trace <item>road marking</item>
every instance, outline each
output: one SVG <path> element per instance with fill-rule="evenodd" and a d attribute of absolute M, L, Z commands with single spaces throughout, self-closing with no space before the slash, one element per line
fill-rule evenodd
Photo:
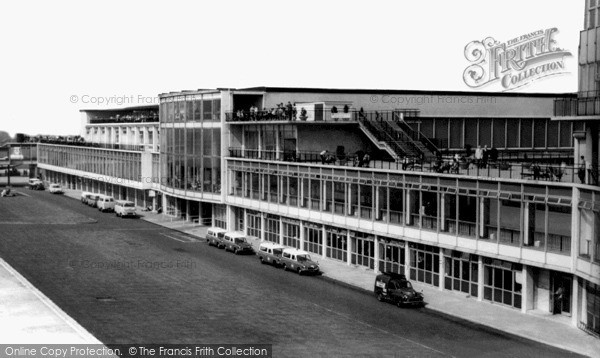
<path fill-rule="evenodd" d="M 161 235 L 174 240 L 185 243 L 195 243 L 200 242 L 199 240 L 191 237 L 187 236 L 178 235 L 178 237 L 170 235 L 168 235 L 165 233 L 160 233 Z"/>
<path fill-rule="evenodd" d="M 325 307 L 315 303 L 311 303 L 314 305 L 324 310 L 349 320 L 355 321 L 361 324 L 374 329 L 378 330 L 383 333 L 391 335 L 419 346 L 445 356 L 449 356 L 455 358 L 455 356 L 445 353 L 428 346 L 407 338 L 403 337 L 399 335 L 377 327 L 373 326 L 366 322 L 354 318 L 350 316 L 334 310 Z"/>

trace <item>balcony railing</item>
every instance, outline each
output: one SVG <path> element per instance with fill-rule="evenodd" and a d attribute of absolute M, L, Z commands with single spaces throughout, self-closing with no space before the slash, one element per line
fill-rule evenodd
<path fill-rule="evenodd" d="M 44 140 L 39 143 L 46 144 L 65 145 L 69 146 L 94 148 L 109 149 L 123 150 L 132 151 L 144 151 L 146 145 L 139 145 L 117 144 L 100 143 L 80 142 L 72 142 L 52 140 Z"/>
<path fill-rule="evenodd" d="M 515 161 L 489 161 L 485 163 L 470 159 L 457 162 L 449 158 L 430 160 L 409 159 L 401 162 L 375 158 L 368 161 L 360 161 L 357 154 L 335 153 L 330 153 L 326 156 L 322 156 L 318 151 L 272 151 L 253 149 L 244 149 L 237 147 L 229 147 L 229 157 L 303 163 L 308 163 L 339 166 L 366 167 L 396 171 L 430 172 L 444 174 L 449 174 L 507 179 L 523 179 L 539 181 L 548 181 L 574 183 L 583 183 L 580 174 L 580 168 L 575 166 L 555 163 L 559 158 L 551 156 L 538 158 L 539 162 L 532 163 L 532 159 L 526 158 L 515 158 Z M 592 167 L 587 169 L 588 173 L 586 184 L 597 185 L 599 180 L 599 167 Z"/>
<path fill-rule="evenodd" d="M 357 110 L 349 110 L 345 111 L 341 108 L 334 112 L 329 109 L 317 110 L 306 110 L 295 108 L 289 109 L 286 107 L 280 109 L 251 111 L 247 110 L 237 110 L 225 113 L 226 122 L 252 122 L 275 121 L 329 122 L 358 121 Z"/>

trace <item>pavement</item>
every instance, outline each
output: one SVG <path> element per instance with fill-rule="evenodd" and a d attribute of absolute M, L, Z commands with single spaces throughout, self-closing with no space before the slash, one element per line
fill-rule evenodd
<path fill-rule="evenodd" d="M 571 325 L 569 317 L 559 317 L 534 311 L 524 314 L 519 311 L 487 302 L 480 301 L 463 293 L 438 289 L 418 282 L 412 282 L 415 289 L 423 292 L 428 309 L 456 319 L 461 319 L 485 326 L 520 337 L 592 357 L 600 357 L 600 340 Z M 74 343 L 96 344 L 100 342 L 53 303 L 4 261 L 0 259 L 0 329 L 0 343 Z M 328 259 L 318 258 L 324 279 L 358 290 L 372 292 L 376 274 L 373 270 Z M 139 209 L 139 213 L 142 219 L 160 226 L 179 231 L 202 238 L 206 235 L 207 227 L 151 212 L 144 212 Z M 65 195 L 78 200 L 81 192 L 67 189 Z M 258 240 L 252 244 L 258 246 Z"/>

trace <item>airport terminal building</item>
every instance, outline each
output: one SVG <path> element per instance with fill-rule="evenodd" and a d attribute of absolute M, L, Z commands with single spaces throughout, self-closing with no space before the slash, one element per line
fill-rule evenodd
<path fill-rule="evenodd" d="M 464 294 L 468 297 L 524 312 L 535 311 L 600 336 L 600 188 L 598 180 L 600 101 L 598 83 L 583 78 L 597 78 L 592 46 L 597 27 L 586 10 L 586 24 L 580 48 L 580 93 L 544 94 L 258 87 L 171 92 L 160 95 L 160 105 L 101 111 L 82 110 L 82 135 L 88 143 L 39 143 L 37 164 L 45 180 L 60 182 L 74 189 L 112 194 L 115 198 L 133 200 L 139 207 L 161 208 L 164 215 L 241 232 L 250 236 L 309 251 L 319 258 L 337 261 L 366 270 L 405 273 L 411 280 Z M 585 156 L 587 165 L 582 171 L 580 157 Z"/>

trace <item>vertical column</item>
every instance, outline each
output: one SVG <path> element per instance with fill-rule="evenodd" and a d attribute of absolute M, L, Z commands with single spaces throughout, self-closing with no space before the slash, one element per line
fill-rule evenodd
<path fill-rule="evenodd" d="M 379 186 L 374 186 L 373 189 L 375 198 L 374 203 L 374 209 L 373 207 L 374 213 L 373 217 L 376 221 L 381 219 L 380 206 L 380 199 L 381 201 Z"/>
<path fill-rule="evenodd" d="M 410 276 L 410 252 L 409 243 L 405 241 L 405 243 L 404 248 L 405 248 L 404 252 L 405 272 L 404 272 L 407 278 L 411 277 Z"/>
<path fill-rule="evenodd" d="M 405 216 L 406 214 L 405 219 L 406 225 L 412 225 L 413 223 L 411 211 L 412 204 L 414 199 L 413 196 L 413 191 L 409 189 L 406 189 L 406 193 L 405 197 L 406 199 Z"/>
<path fill-rule="evenodd" d="M 235 227 L 234 220 L 234 214 L 233 207 L 230 205 L 226 205 L 226 226 L 229 231 L 233 231 Z"/>
<path fill-rule="evenodd" d="M 305 235 L 305 231 L 304 222 L 301 221 L 299 225 L 299 246 L 302 251 L 304 249 Z"/>
<path fill-rule="evenodd" d="M 445 232 L 447 231 L 446 222 L 446 194 L 441 192 L 440 197 L 440 231 Z"/>
<path fill-rule="evenodd" d="M 533 238 L 530 237 L 530 229 L 529 231 L 530 225 L 530 206 L 528 202 L 523 202 L 523 217 L 521 221 L 523 223 L 521 233 L 522 231 L 522 237 L 521 246 L 525 245 L 526 246 L 531 245 Z"/>
<path fill-rule="evenodd" d="M 321 229 L 322 231 L 323 249 L 322 253 L 322 257 L 325 258 L 327 257 L 327 233 L 325 225 L 324 227 L 323 225 Z"/>
<path fill-rule="evenodd" d="M 374 271 L 375 273 L 379 272 L 379 249 L 380 251 L 379 244 L 379 237 L 377 236 L 375 236 L 374 247 L 373 253 L 374 263 Z"/>
<path fill-rule="evenodd" d="M 185 200 L 186 210 L 186 215 L 185 219 L 186 221 L 190 221 L 192 219 L 190 215 L 190 200 Z M 137 194 L 136 196 L 136 201 L 137 199 Z"/>
<path fill-rule="evenodd" d="M 478 255 L 478 286 L 477 299 L 478 301 L 482 301 L 484 296 L 484 278 L 485 280 L 484 271 L 483 257 Z"/>
<path fill-rule="evenodd" d="M 522 281 L 522 297 L 521 312 L 524 313 L 534 308 L 534 284 L 533 271 L 531 267 L 527 265 L 523 264 L 522 267 L 521 279 Z"/>
<path fill-rule="evenodd" d="M 444 249 L 440 247 L 439 249 L 439 253 L 438 257 L 439 257 L 437 264 L 439 265 L 439 279 L 438 288 L 441 292 L 444 288 L 445 280 L 445 267 L 444 260 L 445 262 L 444 253 Z"/>
<path fill-rule="evenodd" d="M 248 236 L 248 228 L 249 222 L 246 208 L 243 209 L 244 225 L 244 229 L 243 231 L 245 236 Z M 200 205 L 200 211 L 199 209 L 200 214 L 199 214 L 201 218 L 202 216 L 202 208 Z"/>
<path fill-rule="evenodd" d="M 277 124 L 276 128 L 275 145 L 275 156 L 276 160 L 280 160 L 282 156 L 281 157 L 280 138 L 279 134 L 280 126 L 278 125 Z"/>
<path fill-rule="evenodd" d="M 347 265 L 351 265 L 352 252 L 353 248 L 351 237 L 351 233 L 350 230 L 347 230 L 346 239 L 346 243 L 347 243 L 346 247 L 347 255 Z"/>
<path fill-rule="evenodd" d="M 352 211 L 352 186 L 350 183 L 346 183 L 346 191 L 347 195 L 346 206 L 346 212 L 348 216 L 351 216 L 355 214 Z"/>
<path fill-rule="evenodd" d="M 488 198 L 480 197 L 479 200 L 480 207 L 479 214 L 479 238 L 487 238 L 489 234 L 488 232 L 488 228 L 490 221 L 490 199 Z"/>
<path fill-rule="evenodd" d="M 263 242 L 265 241 L 266 223 L 266 218 L 264 213 L 260 213 L 260 225 L 261 223 L 260 238 L 261 242 Z"/>
<path fill-rule="evenodd" d="M 571 293 L 572 291 L 571 302 L 571 325 L 577 327 L 578 325 L 578 318 L 581 314 L 581 317 L 588 315 L 584 314 L 587 306 L 587 302 L 583 305 L 579 306 L 579 300 L 578 279 L 576 275 L 573 275 Z M 580 307 L 583 312 L 579 312 Z M 582 298 L 584 300 L 585 293 Z M 584 293 L 585 291 L 585 284 L 584 286 Z"/>
<path fill-rule="evenodd" d="M 278 243 L 281 245 L 283 245 L 283 238 L 285 233 L 284 228 L 284 223 L 281 217 L 279 217 L 279 238 Z"/>

